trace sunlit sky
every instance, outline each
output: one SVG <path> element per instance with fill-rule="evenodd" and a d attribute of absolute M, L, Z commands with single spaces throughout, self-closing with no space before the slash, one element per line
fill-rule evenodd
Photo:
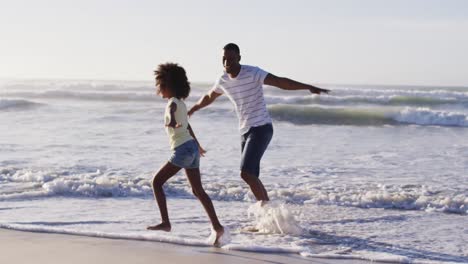
<path fill-rule="evenodd" d="M 42 0 L 0 0 L 0 78 L 127 80 L 153 80 L 152 71 L 160 63 L 170 61 L 179 63 L 185 67 L 192 82 L 213 82 L 222 71 L 221 57 L 223 44 L 234 41 L 241 47 L 242 63 L 259 66 L 273 74 L 315 84 L 391 84 L 468 86 L 468 0 L 287 0 L 232 0 L 165 1 L 155 0 Z"/>

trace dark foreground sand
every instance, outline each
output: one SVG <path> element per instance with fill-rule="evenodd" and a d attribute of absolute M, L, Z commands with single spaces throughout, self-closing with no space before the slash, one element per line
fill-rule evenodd
<path fill-rule="evenodd" d="M 332 263 L 337 264 L 360 263 L 370 263 L 357 260 L 342 260 L 305 258 L 298 255 L 282 254 L 267 254 L 232 251 L 214 248 L 184 246 L 164 243 L 109 239 L 67 235 L 16 231 L 0 229 L 0 264 L 10 263 L 21 264 L 25 263 L 40 264 L 103 264 L 172 263 L 200 263 L 209 264 L 230 263 L 234 264 L 281 263 L 295 264 L 310 263 Z"/>

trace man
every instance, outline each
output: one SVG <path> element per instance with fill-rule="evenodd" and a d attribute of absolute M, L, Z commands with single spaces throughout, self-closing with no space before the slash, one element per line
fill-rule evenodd
<path fill-rule="evenodd" d="M 226 94 L 234 104 L 239 120 L 239 128 L 242 136 L 241 145 L 242 149 L 241 160 L 241 177 L 249 186 L 258 201 L 269 201 L 268 194 L 259 178 L 260 168 L 260 161 L 272 137 L 273 133 L 272 121 L 267 110 L 263 92 L 263 84 L 278 87 L 285 90 L 307 90 L 314 94 L 328 93 L 330 90 L 323 89 L 286 78 L 276 76 L 257 67 L 240 64 L 241 57 L 239 47 L 233 43 L 229 43 L 223 49 L 223 55 L 222 59 L 225 72 L 217 81 L 212 89 L 205 95 L 189 110 L 188 114 L 191 115 L 195 112 L 209 105 L 223 94 Z"/>

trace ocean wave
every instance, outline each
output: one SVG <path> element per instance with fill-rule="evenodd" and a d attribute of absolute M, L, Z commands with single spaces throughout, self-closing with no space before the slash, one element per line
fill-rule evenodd
<path fill-rule="evenodd" d="M 411 190 L 407 190 L 401 186 L 394 186 L 379 185 L 375 186 L 367 186 L 360 190 L 353 188 L 337 188 L 330 187 L 329 189 L 321 188 L 315 190 L 313 196 L 308 190 L 306 197 L 311 197 L 303 203 L 349 206 L 363 208 L 380 208 L 406 210 L 424 210 L 429 212 L 436 211 L 449 213 L 466 214 L 468 211 L 468 198 L 466 193 L 436 194 L 427 190 L 427 187 L 423 186 L 418 187 Z"/>
<path fill-rule="evenodd" d="M 378 105 L 401 106 L 427 106 L 450 105 L 460 105 L 465 108 L 468 104 L 468 88 L 449 89 L 433 88 L 418 88 L 402 86 L 398 88 L 390 89 L 383 87 L 370 88 L 358 87 L 351 88 L 341 87 L 328 87 L 332 91 L 328 94 L 318 95 L 307 95 L 295 96 L 290 92 L 286 92 L 269 89 L 265 89 L 266 101 L 273 104 L 309 104 L 332 105 L 367 104 Z"/>
<path fill-rule="evenodd" d="M 328 108 L 308 106 L 276 105 L 267 107 L 273 119 L 290 123 L 303 125 L 312 124 L 347 125 L 360 125 L 367 126 L 390 125 L 403 125 L 407 124 L 441 126 L 449 126 L 468 127 L 468 115 L 463 113 L 444 111 L 432 110 L 428 108 L 411 108 L 407 107 L 400 110 L 380 108 Z"/>
<path fill-rule="evenodd" d="M 0 99 L 0 110 L 24 110 L 29 109 L 43 105 L 43 104 L 30 101 L 26 100 L 6 99 Z"/>
<path fill-rule="evenodd" d="M 427 108 L 406 108 L 397 113 L 393 118 L 399 122 L 404 123 L 423 125 L 453 126 L 468 127 L 468 115 L 461 113 L 441 111 L 431 110 Z"/>
<path fill-rule="evenodd" d="M 468 193 L 461 191 L 435 191 L 430 186 L 417 186 L 383 185 L 368 183 L 360 185 L 333 186 L 317 184 L 301 184 L 301 186 L 279 185 L 269 189 L 269 196 L 273 199 L 295 204 L 311 203 L 366 208 L 386 208 L 404 210 L 421 210 L 463 214 L 468 213 Z M 22 183 L 28 188 L 11 188 L 0 192 L 0 201 L 34 199 L 62 196 L 69 197 L 92 197 L 96 198 L 117 197 L 152 197 L 151 180 L 147 177 L 138 177 L 118 176 L 120 173 L 110 170 L 103 170 L 92 168 L 71 168 L 58 171 L 21 169 L 15 168 L 2 168 L 0 172 L 0 183 Z M 249 201 L 253 200 L 251 193 L 242 183 L 236 182 L 222 181 L 224 182 L 205 182 L 203 186 L 212 199 L 226 201 Z M 191 187 L 187 183 L 185 177 L 176 177 L 165 185 L 165 190 L 168 196 L 187 198 L 193 198 Z"/>
<path fill-rule="evenodd" d="M 109 92 L 105 91 L 95 92 L 82 92 L 59 90 L 47 90 L 38 92 L 30 91 L 24 91 L 6 92 L 0 93 L 0 95 L 4 97 L 15 98 L 40 99 L 53 99 L 72 100 L 95 101 L 120 102 L 151 102 L 162 101 L 155 93 L 154 90 L 148 89 L 146 91 L 136 92 L 114 91 Z M 195 93 L 185 101 L 193 101 L 198 100 L 202 93 Z M 223 98 L 218 101 L 227 101 L 229 98 Z"/>
<path fill-rule="evenodd" d="M 6 83 L 0 86 L 3 90 L 12 91 L 40 91 L 54 89 L 54 90 L 77 91 L 99 91 L 103 92 L 108 91 L 126 91 L 130 92 L 143 91 L 147 91 L 154 87 L 154 84 L 150 82 L 126 81 L 63 81 L 55 80 L 57 81 L 49 80 L 51 81 L 44 80 L 40 81 L 38 80 L 32 81 L 19 81 Z"/>
<path fill-rule="evenodd" d="M 340 87 L 336 88 L 333 88 L 331 94 L 335 93 L 341 96 L 361 96 L 363 95 L 371 97 L 388 96 L 416 97 L 431 98 L 447 98 L 464 99 L 468 99 L 468 88 L 458 89 L 455 90 L 451 89 L 431 88 L 415 89 L 411 89 L 407 87 L 402 87 L 398 89 L 366 88 L 349 88 Z"/>
<path fill-rule="evenodd" d="M 361 88 L 331 87 L 332 92 L 327 95 L 309 95 L 305 93 L 300 96 L 295 96 L 290 92 L 285 93 L 278 89 L 265 89 L 265 98 L 268 104 L 292 104 L 347 105 L 365 104 L 397 106 L 424 106 L 455 105 L 468 106 L 468 89 L 461 89 L 423 88 L 417 89 L 405 87 L 390 89 L 380 87 L 372 88 Z M 100 101 L 152 101 L 156 100 L 154 84 L 150 82 L 100 81 L 29 81 L 2 85 L 0 95 L 7 97 L 21 98 L 62 99 Z M 209 90 L 209 84 L 193 84 L 191 95 L 186 99 L 191 102 L 197 100 Z M 227 101 L 228 97 L 223 96 L 216 101 Z"/>
<path fill-rule="evenodd" d="M 91 81 L 79 80 L 75 81 L 71 80 L 26 80 L 24 81 L 8 81 L 4 83 L 0 83 L 0 89 L 11 92 L 18 91 L 38 91 L 51 90 L 74 91 L 83 91 L 106 92 L 140 92 L 155 91 L 155 85 L 154 81 Z M 191 85 L 193 89 L 203 89 L 205 90 L 210 88 L 212 84 L 194 83 Z"/>
<path fill-rule="evenodd" d="M 307 96 L 266 96 L 265 99 L 268 104 L 301 104 L 308 105 L 306 104 L 323 105 L 354 105 L 359 104 L 393 106 L 428 106 L 453 105 L 468 106 L 468 98 L 464 99 L 459 99 L 451 97 L 446 97 L 442 98 L 438 97 L 421 97 L 413 96 L 391 95 L 368 96 L 364 95 L 359 96 L 355 95 L 346 95 L 342 96 L 336 95 L 309 95 Z"/>
<path fill-rule="evenodd" d="M 151 186 L 147 180 L 140 178 L 133 178 L 114 176 L 114 172 L 110 171 L 101 172 L 101 169 L 76 167 L 78 168 L 65 169 L 57 171 L 51 170 L 33 170 L 27 169 L 5 168 L 0 171 L 0 182 L 29 183 L 34 183 L 36 188 L 32 189 L 30 188 L 24 193 L 22 189 L 12 190 L 6 193 L 0 194 L 0 200 L 10 200 L 28 198 L 40 198 L 52 196 L 71 196 L 94 197 L 122 197 L 143 196 L 151 193 Z"/>
<path fill-rule="evenodd" d="M 25 98 L 46 99 L 58 99 L 79 100 L 102 101 L 147 101 L 149 102 L 157 100 L 157 97 L 149 92 L 147 93 L 141 93 L 119 92 L 110 93 L 104 92 L 76 92 L 56 90 L 48 90 L 50 91 L 36 92 L 10 92 L 0 94 L 6 97 Z"/>
<path fill-rule="evenodd" d="M 327 108 L 307 106 L 279 105 L 267 106 L 273 119 L 302 125 L 313 124 L 347 125 L 374 125 L 397 124 L 397 122 L 388 116 L 384 110 L 378 111 L 367 109 L 341 108 Z"/>

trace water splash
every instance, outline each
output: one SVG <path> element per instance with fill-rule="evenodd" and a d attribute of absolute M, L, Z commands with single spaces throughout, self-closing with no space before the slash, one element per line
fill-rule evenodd
<path fill-rule="evenodd" d="M 261 201 L 249 207 L 248 212 L 249 217 L 253 216 L 255 219 L 255 229 L 262 233 L 280 234 L 299 235 L 301 234 L 303 230 L 300 226 L 295 216 L 292 211 L 287 208 L 286 204 L 278 202 L 269 202 L 262 205 Z"/>

